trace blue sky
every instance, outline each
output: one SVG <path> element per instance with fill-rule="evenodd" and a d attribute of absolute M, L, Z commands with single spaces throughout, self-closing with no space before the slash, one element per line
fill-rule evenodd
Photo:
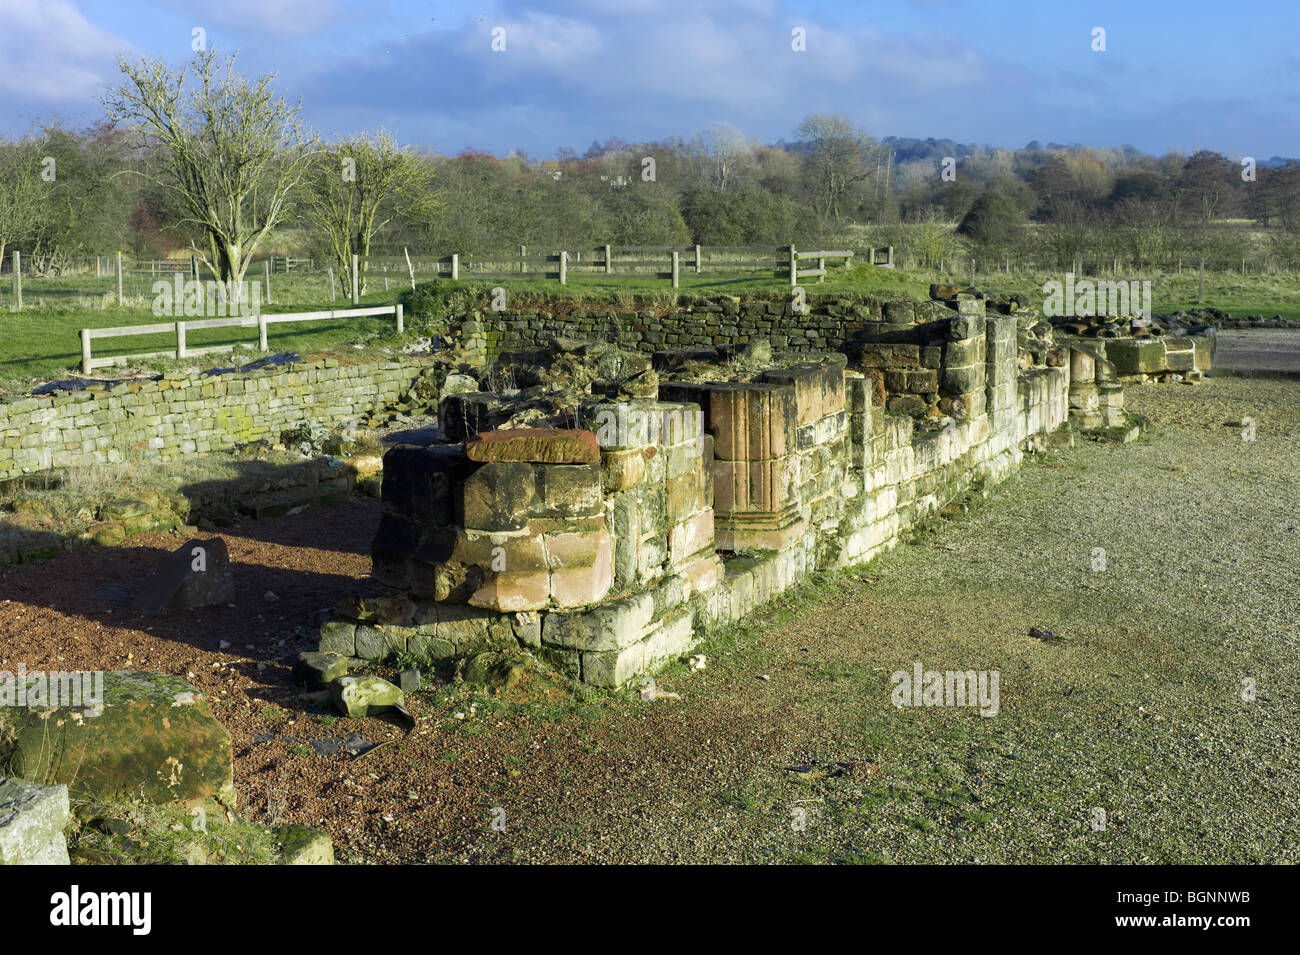
<path fill-rule="evenodd" d="M 179 64 L 189 56 L 193 29 L 200 26 L 218 51 L 237 51 L 244 73 L 276 72 L 278 89 L 303 103 L 304 116 L 326 137 L 386 126 L 406 143 L 450 154 L 472 146 L 502 155 L 515 148 L 544 159 L 565 145 L 582 152 L 593 139 L 653 140 L 693 134 L 726 120 L 761 142 L 791 139 L 801 118 L 811 112 L 841 112 L 876 136 L 929 136 L 1000 147 L 1021 147 L 1032 139 L 1103 146 L 1130 144 L 1153 154 L 1211 148 L 1232 156 L 1300 156 L 1300 4 L 1294 0 L 1073 2 L 1069 0 L 909 0 L 799 3 L 774 0 L 368 0 L 0 0 L 0 133 L 15 133 L 51 114 L 78 125 L 99 118 L 98 90 L 115 77 L 114 53 L 155 56 Z M 1091 50 L 1094 26 L 1106 29 L 1106 52 Z M 806 31 L 806 52 L 791 50 L 791 30 Z M 505 52 L 490 49 L 495 27 L 505 29 Z"/>

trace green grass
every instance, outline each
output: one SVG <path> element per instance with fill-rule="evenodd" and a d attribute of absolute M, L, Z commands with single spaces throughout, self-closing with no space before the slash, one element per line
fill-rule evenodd
<path fill-rule="evenodd" d="M 0 391 L 27 391 L 34 382 L 60 377 L 78 368 L 80 361 L 79 329 L 156 323 L 147 283 L 140 283 L 120 309 L 102 279 L 28 279 L 24 287 L 24 311 L 6 313 L 12 298 L 7 288 L 0 298 Z M 661 276 L 571 272 L 564 287 L 553 278 L 440 280 L 407 309 L 408 335 L 421 333 L 423 313 L 453 313 L 465 308 L 487 309 L 494 287 L 504 288 L 508 308 L 559 302 L 658 307 L 675 306 L 681 296 L 730 294 L 741 296 L 788 296 L 789 280 L 770 273 L 726 276 L 683 268 L 677 291 Z M 1204 303 L 1240 315 L 1255 314 L 1300 319 L 1300 283 L 1293 274 L 1214 273 L 1206 275 Z M 877 296 L 881 298 L 926 299 L 931 282 L 966 284 L 969 275 L 928 270 L 882 269 L 860 263 L 846 269 L 834 268 L 824 281 L 806 280 L 801 284 L 812 301 L 823 295 Z M 333 322 L 271 327 L 268 343 L 272 351 L 329 352 L 354 345 L 391 347 L 400 344 L 391 318 L 373 317 Z M 329 302 L 319 275 L 277 276 L 273 281 L 274 305 L 264 307 L 267 313 L 348 307 L 344 298 Z M 191 330 L 186 337 L 190 347 L 243 346 L 231 355 L 207 355 L 185 360 L 181 365 L 209 367 L 258 358 L 255 328 Z M 1127 273 L 1120 277 L 1152 280 L 1154 310 L 1159 313 L 1197 307 L 1198 277 L 1193 270 L 1181 273 Z M 1043 282 L 1064 277 L 1056 272 L 991 273 L 976 273 L 976 285 L 1002 294 L 1020 292 L 1041 306 Z M 174 335 L 168 334 L 95 341 L 96 353 L 132 355 L 174 348 Z M 394 279 L 386 292 L 379 281 L 360 303 L 367 306 L 394 304 L 403 298 L 406 287 Z M 158 370 L 177 364 L 165 359 L 147 359 L 134 363 Z M 98 373 L 111 378 L 112 367 Z"/>

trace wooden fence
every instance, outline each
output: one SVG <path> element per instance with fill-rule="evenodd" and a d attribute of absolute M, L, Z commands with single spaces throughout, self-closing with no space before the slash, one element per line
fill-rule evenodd
<path fill-rule="evenodd" d="M 802 278 L 818 277 L 821 281 L 828 274 L 827 259 L 839 260 L 843 267 L 851 265 L 855 252 L 846 250 L 799 252 L 792 246 L 771 250 L 741 247 L 669 246 L 621 246 L 605 245 L 594 249 L 536 253 L 521 245 L 516 252 L 466 255 L 454 254 L 439 259 L 434 268 L 435 277 L 457 280 L 468 279 L 508 280 L 513 279 L 555 279 L 566 285 L 569 274 L 639 275 L 670 279 L 674 288 L 679 287 L 682 272 L 689 269 L 696 273 L 765 273 L 775 278 L 789 277 L 792 285 Z M 893 249 L 869 249 L 868 262 L 893 268 Z M 805 260 L 817 260 L 817 268 L 800 268 L 799 263 Z M 887 253 L 886 261 L 880 261 L 879 253 Z"/>
<path fill-rule="evenodd" d="M 394 315 L 399 334 L 404 331 L 403 305 L 399 304 L 387 306 L 293 313 L 260 313 L 255 315 L 195 320 L 180 320 L 165 323 L 80 330 L 83 374 L 89 374 L 96 368 L 112 365 L 120 361 L 159 357 L 181 359 L 202 354 L 233 351 L 237 345 L 226 345 L 197 348 L 186 347 L 187 332 L 198 330 L 231 327 L 257 327 L 259 350 L 269 351 L 267 337 L 268 325 L 323 321 L 369 316 Z M 99 339 L 170 333 L 175 335 L 176 344 L 173 349 L 138 354 L 94 357 L 92 353 L 92 341 Z"/>

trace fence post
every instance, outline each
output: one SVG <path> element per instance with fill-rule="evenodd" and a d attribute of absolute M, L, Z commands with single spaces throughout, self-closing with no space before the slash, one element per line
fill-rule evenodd
<path fill-rule="evenodd" d="M 522 276 L 525 272 L 526 245 L 521 244 L 519 247 L 519 272 Z"/>
<path fill-rule="evenodd" d="M 612 250 L 610 244 L 604 244 L 604 255 L 605 273 L 608 274 L 612 273 L 612 259 L 611 254 Z"/>
<path fill-rule="evenodd" d="M 88 375 L 91 373 L 91 346 L 90 329 L 84 328 L 80 330 L 82 358 L 82 373 Z"/>
<path fill-rule="evenodd" d="M 679 288 L 679 253 L 676 249 L 671 252 L 672 258 L 672 288 Z"/>
<path fill-rule="evenodd" d="M 265 301 L 267 305 L 272 304 L 271 281 L 271 260 L 267 260 L 264 264 L 264 271 Z"/>
<path fill-rule="evenodd" d="M 360 286 L 359 279 L 359 254 L 353 254 L 351 271 L 352 285 L 351 297 L 353 306 L 359 305 L 359 290 Z"/>
<path fill-rule="evenodd" d="M 887 247 L 887 267 L 894 267 L 894 248 L 892 245 Z"/>
<path fill-rule="evenodd" d="M 976 264 L 976 260 L 973 256 L 970 261 L 970 287 L 975 288 Z"/>
<path fill-rule="evenodd" d="M 119 250 L 116 254 L 117 288 L 117 294 L 119 307 L 123 306 L 123 261 L 122 254 Z"/>
<path fill-rule="evenodd" d="M 335 286 L 334 271 L 331 265 L 327 270 L 328 274 L 330 302 L 335 302 Z"/>
<path fill-rule="evenodd" d="M 559 273 L 559 279 L 561 285 L 566 284 L 567 278 L 567 251 L 561 250 L 560 254 Z"/>
<path fill-rule="evenodd" d="M 1198 276 L 1198 304 L 1203 304 L 1204 288 L 1204 256 L 1199 259 Z"/>
<path fill-rule="evenodd" d="M 175 324 L 175 331 L 177 343 L 176 350 L 176 356 L 178 360 L 186 357 L 186 326 L 184 321 L 177 321 Z"/>
<path fill-rule="evenodd" d="M 96 278 L 97 280 L 102 278 L 101 267 L 101 258 L 97 255 L 95 256 L 96 262 Z"/>
<path fill-rule="evenodd" d="M 796 249 L 793 245 L 789 245 L 789 263 L 790 283 L 792 287 L 797 285 L 797 254 Z"/>
<path fill-rule="evenodd" d="M 695 244 L 695 268 L 696 274 L 702 274 L 702 252 L 700 244 Z"/>
<path fill-rule="evenodd" d="M 22 308 L 21 256 L 19 250 L 14 250 L 12 254 L 13 274 L 13 286 L 16 310 L 21 312 Z"/>
<path fill-rule="evenodd" d="M 825 257 L 818 257 L 818 270 L 824 274 L 819 275 L 818 278 L 819 283 L 825 281 Z"/>
<path fill-rule="evenodd" d="M 459 254 L 454 252 L 451 256 L 451 280 L 459 280 Z"/>
<path fill-rule="evenodd" d="M 399 335 L 404 333 L 404 305 L 400 302 L 395 305 L 395 311 L 397 331 Z"/>
<path fill-rule="evenodd" d="M 264 352 L 268 351 L 267 330 L 266 316 L 259 311 L 258 315 L 259 347 L 260 351 Z"/>

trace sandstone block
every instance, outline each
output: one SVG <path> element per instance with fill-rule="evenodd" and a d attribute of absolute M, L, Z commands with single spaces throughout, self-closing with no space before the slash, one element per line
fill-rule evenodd
<path fill-rule="evenodd" d="M 599 446 L 596 435 L 590 431 L 574 429 L 520 428 L 484 432 L 465 441 L 465 453 L 471 460 L 483 462 L 516 462 L 562 464 L 599 464 Z"/>

